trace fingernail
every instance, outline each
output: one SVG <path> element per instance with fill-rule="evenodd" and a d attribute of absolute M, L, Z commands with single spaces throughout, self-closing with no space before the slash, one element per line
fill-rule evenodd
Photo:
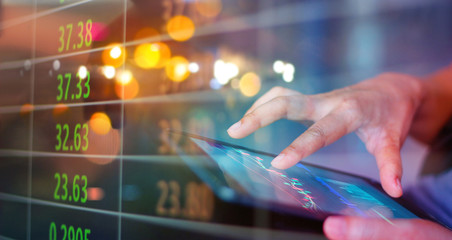
<path fill-rule="evenodd" d="M 395 185 L 396 189 L 400 190 L 401 192 L 402 190 L 401 183 L 399 178 L 397 176 L 395 179 Z"/>
<path fill-rule="evenodd" d="M 345 220 L 340 217 L 336 217 L 332 216 L 334 217 L 328 217 L 325 222 L 324 225 L 324 230 L 327 237 L 331 239 L 344 239 L 345 237 L 347 225 Z"/>
<path fill-rule="evenodd" d="M 283 163 L 285 156 L 285 154 L 281 154 L 279 155 L 275 158 L 273 160 L 271 163 L 273 167 L 280 168 L 281 168 L 281 164 Z"/>
<path fill-rule="evenodd" d="M 237 122 L 230 127 L 229 128 L 227 131 L 229 132 L 230 131 L 234 131 L 238 130 L 241 126 L 241 121 L 240 121 L 238 122 Z"/>

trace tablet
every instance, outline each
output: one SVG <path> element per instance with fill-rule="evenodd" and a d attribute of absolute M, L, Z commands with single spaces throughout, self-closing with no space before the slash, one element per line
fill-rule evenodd
<path fill-rule="evenodd" d="M 277 169 L 271 166 L 271 162 L 276 155 L 266 153 L 187 133 L 170 131 L 179 141 L 174 146 L 179 155 L 187 164 L 212 190 L 218 198 L 226 202 L 235 203 L 260 208 L 265 208 L 275 212 L 294 215 L 304 218 L 316 220 L 322 220 L 331 215 L 348 215 L 366 217 L 380 218 L 391 223 L 393 218 L 418 218 L 417 216 L 398 203 L 382 191 L 378 183 L 368 179 L 304 163 L 298 163 L 294 166 L 285 170 Z"/>

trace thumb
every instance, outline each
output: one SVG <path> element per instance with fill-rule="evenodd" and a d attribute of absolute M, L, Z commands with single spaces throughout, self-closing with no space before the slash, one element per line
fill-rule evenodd
<path fill-rule="evenodd" d="M 418 219 L 392 219 L 387 221 L 375 218 L 365 218 L 346 216 L 348 217 L 338 217 L 334 216 L 328 218 L 324 223 L 324 234 L 330 239 L 362 239 L 366 240 L 375 239 L 410 239 L 414 240 L 423 239 L 430 239 L 434 236 L 435 239 L 451 239 L 452 235 L 452 232 L 437 224 L 429 221 Z"/>

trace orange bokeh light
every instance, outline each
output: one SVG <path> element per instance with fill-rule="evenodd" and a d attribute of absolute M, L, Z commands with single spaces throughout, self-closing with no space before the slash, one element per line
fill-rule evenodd
<path fill-rule="evenodd" d="M 195 5 L 197 11 L 202 15 L 206 17 L 212 18 L 218 16 L 220 13 L 222 9 L 223 5 L 221 0 L 196 0 Z"/>
<path fill-rule="evenodd" d="M 175 16 L 168 21 L 167 26 L 167 31 L 171 38 L 177 41 L 186 41 L 191 38 L 194 34 L 195 30 L 195 26 L 192 20 L 186 16 L 178 15 L 179 16 Z"/>
<path fill-rule="evenodd" d="M 66 104 L 60 103 L 56 105 L 53 110 L 53 115 L 56 116 L 60 115 L 67 111 L 68 110 L 68 106 Z"/>
<path fill-rule="evenodd" d="M 158 62 L 155 66 L 155 68 L 164 68 L 171 58 L 171 51 L 167 44 L 160 42 L 158 43 L 154 43 L 153 45 L 157 47 L 158 47 L 160 55 L 159 61 Z"/>
<path fill-rule="evenodd" d="M 105 113 L 101 112 L 95 112 L 91 117 L 89 123 L 90 128 L 96 133 L 100 135 L 106 135 L 110 131 L 112 127 L 110 118 Z"/>
<path fill-rule="evenodd" d="M 21 115 L 25 115 L 29 113 L 34 110 L 34 106 L 28 103 L 27 104 L 23 104 L 21 107 L 20 112 Z"/>
<path fill-rule="evenodd" d="M 171 59 L 166 66 L 166 73 L 168 77 L 169 78 L 173 81 L 177 82 L 181 82 L 188 78 L 190 74 L 189 67 L 189 61 L 185 58 L 181 56 L 176 56 L 172 58 Z"/>
<path fill-rule="evenodd" d="M 133 77 L 126 83 L 124 83 L 120 81 L 116 81 L 115 86 L 115 92 L 118 97 L 122 99 L 132 99 L 136 97 L 138 95 L 139 91 L 139 84 L 137 80 Z"/>
<path fill-rule="evenodd" d="M 107 46 L 105 50 L 102 53 L 102 58 L 103 64 L 115 67 L 115 68 L 120 66 L 124 63 L 126 56 L 126 52 L 124 48 L 119 44 L 118 43 L 114 43 Z"/>
<path fill-rule="evenodd" d="M 150 40 L 156 42 L 160 41 L 160 35 L 158 31 L 153 28 L 147 27 L 146 27 L 141 29 L 135 34 L 134 39 L 135 40 L 137 40 L 151 38 L 156 38 L 154 39 Z"/>

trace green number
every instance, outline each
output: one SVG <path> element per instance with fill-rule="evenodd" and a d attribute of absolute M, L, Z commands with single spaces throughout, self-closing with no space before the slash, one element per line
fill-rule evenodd
<path fill-rule="evenodd" d="M 63 76 L 67 79 L 66 93 L 65 91 L 64 101 L 65 100 L 67 100 L 67 97 L 69 90 L 70 83 L 71 79 L 71 75 L 73 74 L 67 73 Z"/>
<path fill-rule="evenodd" d="M 73 24 L 67 24 L 66 27 L 67 30 L 68 28 L 69 32 L 67 39 L 66 47 L 66 51 L 70 49 L 69 48 L 71 37 L 72 30 L 73 28 Z"/>
<path fill-rule="evenodd" d="M 58 100 L 56 101 L 60 101 L 62 100 L 63 92 L 63 87 L 62 89 L 63 81 L 63 76 L 60 74 L 58 74 L 57 79 L 59 82 L 58 88 L 57 89 L 59 92 L 56 98 Z"/>
<path fill-rule="evenodd" d="M 64 3 L 64 0 L 61 0 L 58 2 L 63 3 Z"/>
<path fill-rule="evenodd" d="M 91 230 L 89 229 L 85 229 L 84 236 L 84 240 L 89 240 L 88 237 L 89 234 L 91 234 Z"/>
<path fill-rule="evenodd" d="M 79 83 L 78 81 L 77 87 L 79 91 L 76 95 L 75 97 L 76 99 L 80 99 L 80 98 L 82 95 L 82 87 L 81 85 L 82 79 L 79 75 L 79 73 L 77 73 L 77 77 L 79 78 Z"/>
<path fill-rule="evenodd" d="M 75 231 L 73 226 L 69 226 L 68 237 L 69 240 L 75 240 Z"/>
<path fill-rule="evenodd" d="M 76 233 L 76 239 L 79 240 L 83 240 L 83 232 L 81 228 L 77 228 Z"/>
<path fill-rule="evenodd" d="M 74 176 L 73 185 L 73 196 L 74 202 L 78 202 L 80 198 L 80 188 L 77 182 L 80 178 L 79 174 Z"/>
<path fill-rule="evenodd" d="M 67 198 L 68 196 L 68 191 L 67 186 L 68 182 L 68 178 L 67 174 L 63 173 L 62 176 L 62 177 L 64 181 L 63 185 L 62 186 L 63 191 L 64 189 L 64 193 L 61 197 L 61 198 L 64 202 Z"/>
<path fill-rule="evenodd" d="M 83 33 L 84 23 L 81 21 L 78 22 L 79 32 L 78 37 L 80 38 L 80 42 L 77 45 L 77 47 L 78 49 L 82 47 L 83 45 L 83 39 L 84 41 Z"/>
<path fill-rule="evenodd" d="M 54 193 L 54 198 L 55 200 L 59 200 L 60 198 L 60 197 L 58 193 L 59 188 L 60 184 L 60 175 L 59 173 L 55 173 L 54 177 L 57 181 L 57 183 Z"/>
<path fill-rule="evenodd" d="M 55 150 L 57 151 L 61 150 L 61 135 L 62 131 L 61 126 L 62 125 L 58 124 L 57 123 L 56 128 L 58 131 L 58 133 L 56 137 L 57 141 L 57 145 L 55 146 Z"/>
<path fill-rule="evenodd" d="M 56 224 L 53 222 L 51 222 L 49 232 L 49 240 L 56 240 L 57 238 L 56 228 Z"/>
<path fill-rule="evenodd" d="M 92 41 L 92 19 L 88 19 L 86 23 L 86 28 L 85 26 L 86 30 L 85 40 L 85 44 L 88 48 L 91 45 Z"/>
<path fill-rule="evenodd" d="M 85 99 L 89 97 L 90 91 L 90 84 L 89 86 L 90 80 L 90 74 L 91 73 L 87 72 L 87 76 L 86 78 L 85 85 L 84 85 L 86 89 L 86 93 L 83 94 L 83 98 Z"/>
<path fill-rule="evenodd" d="M 65 30 L 63 26 L 60 26 L 59 28 L 59 32 L 61 32 L 60 39 L 59 37 L 60 44 L 61 42 L 59 49 L 58 47 L 58 52 L 62 52 L 64 49 L 64 34 Z"/>
<path fill-rule="evenodd" d="M 67 234 L 67 228 L 65 224 L 62 224 L 60 228 L 60 230 L 63 230 L 64 234 L 62 240 L 66 240 Z"/>
<path fill-rule="evenodd" d="M 85 144 L 86 145 L 82 147 L 82 151 L 86 151 L 88 148 L 89 143 L 88 140 L 88 135 L 89 131 L 88 124 L 83 124 L 83 129 L 85 129 L 85 135 L 83 137 Z"/>
<path fill-rule="evenodd" d="M 85 176 L 84 174 L 81 178 L 82 181 L 84 181 L 84 184 L 82 188 L 82 191 L 84 195 L 81 199 L 82 204 L 83 203 L 86 203 L 88 195 L 87 192 L 87 182 L 88 182 L 86 174 Z"/>
<path fill-rule="evenodd" d="M 81 128 L 81 124 L 76 124 L 76 126 L 74 130 L 74 147 L 76 151 L 79 151 L 81 144 L 81 137 L 79 131 Z"/>
<path fill-rule="evenodd" d="M 64 124 L 63 127 L 63 129 L 66 133 L 63 143 L 62 150 L 64 151 L 68 151 L 69 149 L 70 148 L 66 145 L 69 135 L 69 126 L 68 124 Z"/>

